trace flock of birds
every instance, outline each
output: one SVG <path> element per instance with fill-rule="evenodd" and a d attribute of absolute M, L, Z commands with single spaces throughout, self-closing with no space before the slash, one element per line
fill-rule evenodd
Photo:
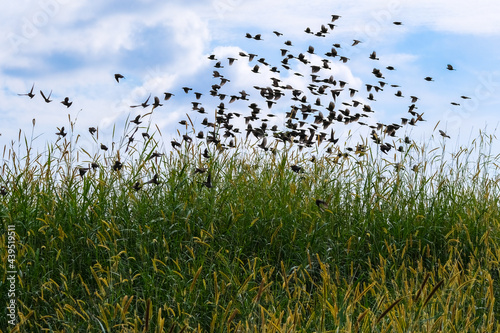
<path fill-rule="evenodd" d="M 192 111 L 201 114 L 208 114 L 201 123 L 207 130 L 191 134 L 198 139 L 205 139 L 207 144 L 214 144 L 219 149 L 236 148 L 235 139 L 238 134 L 246 135 L 246 139 L 253 136 L 257 147 L 266 151 L 275 151 L 277 146 L 273 141 L 286 145 L 297 144 L 299 151 L 305 147 L 319 146 L 324 142 L 328 142 L 326 153 L 335 154 L 336 158 L 348 157 L 350 152 L 362 155 L 368 150 L 365 144 L 359 144 L 354 147 L 346 147 L 343 153 L 337 145 L 338 139 L 333 128 L 337 124 L 348 124 L 354 123 L 371 128 L 370 138 L 385 155 L 393 148 L 402 152 L 406 149 L 402 146 L 395 148 L 392 138 L 396 137 L 397 131 L 407 125 L 415 126 L 423 120 L 423 113 L 417 112 L 418 96 L 409 96 L 408 116 L 401 118 L 401 122 L 388 124 L 380 123 L 370 125 L 363 120 L 375 111 L 370 103 L 376 100 L 376 96 L 388 87 L 396 89 L 394 95 L 398 98 L 405 98 L 398 84 L 388 83 L 383 72 L 396 70 L 393 66 L 387 66 L 383 69 L 377 68 L 378 57 L 375 51 L 367 56 L 374 64 L 372 73 L 377 83 L 366 83 L 366 95 L 347 82 L 330 75 L 335 61 L 346 63 L 351 59 L 341 54 L 342 46 L 335 42 L 323 56 L 311 45 L 303 52 L 297 52 L 291 40 L 284 40 L 283 34 L 274 30 L 271 36 L 283 45 L 279 50 L 280 63 L 271 64 L 264 58 L 257 54 L 242 51 L 231 57 L 218 59 L 215 53 L 207 57 L 213 62 L 212 79 L 216 82 L 210 86 L 209 92 L 196 92 L 193 88 L 185 86 L 179 93 L 193 96 Z M 249 88 L 249 94 L 244 90 L 234 93 L 226 91 L 232 81 L 224 75 L 224 68 L 232 65 L 237 61 L 248 61 L 251 75 L 271 74 L 269 80 Z M 130 122 L 136 126 L 128 137 L 127 150 L 134 141 L 134 137 L 143 118 L 175 96 L 173 92 L 165 92 L 162 98 L 150 95 L 142 103 L 130 106 L 132 109 L 152 107 L 146 115 L 138 115 Z M 303 32 L 322 39 L 335 30 L 336 22 L 341 16 L 332 14 L 330 22 L 323 24 L 317 31 L 307 27 Z M 285 100 L 287 105 L 285 120 L 282 128 L 277 125 L 268 126 L 269 120 L 277 115 L 271 111 L 274 105 Z M 189 115 L 187 120 L 180 120 L 180 124 L 186 126 L 186 132 L 179 141 L 171 140 L 172 149 L 177 149 L 185 142 L 190 143 L 194 140 L 187 132 L 189 122 L 194 126 Z M 305 91 L 284 82 L 293 75 L 304 79 L 310 78 Z M 214 113 L 206 112 L 203 99 L 208 94 L 217 101 Z M 258 42 L 264 40 L 261 34 L 246 33 L 245 37 Z M 294 70 L 299 63 L 308 66 L 310 73 L 302 73 Z M 240 117 L 244 119 L 246 128 L 240 128 L 235 125 L 233 120 Z M 98 163 L 92 163 L 89 168 L 79 168 L 82 178 L 90 168 L 97 169 Z M 40 94 L 46 103 L 51 103 L 52 90 L 48 95 L 40 90 Z M 60 103 L 66 108 L 70 108 L 73 102 L 66 96 Z M 202 184 L 209 188 L 213 187 L 209 171 L 207 178 Z M 31 98 L 35 97 L 34 84 L 29 92 L 21 95 Z M 56 133 L 60 138 L 66 136 L 65 128 L 61 126 Z M 154 175 L 155 176 L 144 184 L 159 184 L 158 175 Z M 250 111 L 245 116 L 241 111 L 241 103 L 245 103 Z M 123 165 L 117 160 L 111 169 L 118 171 Z M 348 47 L 355 47 L 364 41 L 354 39 Z M 296 173 L 304 171 L 300 166 L 294 165 L 290 167 Z M 121 74 L 114 74 L 117 83 L 126 78 Z M 228 109 L 234 103 L 238 105 L 238 112 Z M 95 135 L 97 127 L 89 127 L 89 133 Z M 194 173 L 203 173 L 208 170 L 198 167 Z M 450 64 L 443 68 L 450 71 L 457 70 Z M 138 182 L 133 186 L 137 191 L 144 185 Z M 431 76 L 423 77 L 428 82 L 435 81 Z M 142 132 L 143 139 L 149 139 L 149 133 Z M 163 155 L 155 152 L 149 158 L 155 158 Z M 443 130 L 438 131 L 445 138 L 450 138 Z M 209 152 L 206 148 L 202 156 L 209 158 Z M 404 137 L 404 143 L 411 143 L 410 137 Z M 105 151 L 109 149 L 102 143 L 100 148 Z M 213 113 L 215 117 L 213 121 L 208 121 Z M 397 27 L 403 22 L 393 22 Z M 318 207 L 325 204 L 319 200 Z M 461 105 L 456 102 L 451 102 L 456 106 Z M 461 99 L 470 99 L 466 95 Z"/>

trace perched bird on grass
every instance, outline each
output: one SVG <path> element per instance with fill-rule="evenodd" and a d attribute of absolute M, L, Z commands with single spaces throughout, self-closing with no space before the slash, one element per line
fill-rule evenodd
<path fill-rule="evenodd" d="M 302 173 L 303 171 L 302 167 L 296 165 L 292 165 L 290 168 L 296 173 Z"/>
<path fill-rule="evenodd" d="M 108 147 L 106 145 L 102 144 L 100 146 L 101 150 L 107 151 L 108 149 Z"/>
<path fill-rule="evenodd" d="M 92 135 L 94 135 L 97 130 L 95 127 L 89 127 L 89 133 Z"/>

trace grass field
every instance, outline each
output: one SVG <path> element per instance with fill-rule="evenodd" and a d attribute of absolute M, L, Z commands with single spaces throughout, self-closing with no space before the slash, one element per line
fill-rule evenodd
<path fill-rule="evenodd" d="M 5 149 L 1 176 L 3 185 L 0 210 L 2 220 L 1 263 L 8 265 L 6 226 L 14 224 L 16 233 L 17 297 L 18 324 L 11 332 L 393 332 L 500 332 L 499 279 L 500 243 L 499 180 L 495 172 L 500 159 L 487 150 L 494 138 L 482 134 L 468 147 L 449 153 L 444 145 L 437 148 L 402 143 L 405 152 L 382 154 L 376 149 L 353 151 L 347 156 L 316 153 L 317 157 L 290 148 L 265 151 L 254 146 L 226 150 L 208 146 L 208 158 L 202 156 L 206 145 L 193 141 L 156 158 L 151 156 L 162 148 L 155 137 L 135 145 L 120 157 L 115 150 L 93 154 L 79 148 L 77 139 L 69 136 L 49 146 L 43 154 L 35 154 L 28 139 L 23 150 Z M 78 167 L 87 167 L 91 161 L 100 165 L 81 176 Z M 2 295 L 7 295 L 6 271 L 1 278 Z M 113 171 L 117 159 L 124 163 L 120 170 Z M 14 328 L 2 321 L 3 333 Z M 159 184 L 147 183 L 157 173 Z M 291 169 L 292 164 L 302 168 L 296 172 Z"/>

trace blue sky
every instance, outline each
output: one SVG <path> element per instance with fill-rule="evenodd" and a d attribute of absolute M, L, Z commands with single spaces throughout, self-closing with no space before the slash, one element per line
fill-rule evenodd
<path fill-rule="evenodd" d="M 226 57 L 237 56 L 238 52 L 254 53 L 279 67 L 280 51 L 285 40 L 291 40 L 294 45 L 290 50 L 296 55 L 312 44 L 320 55 L 330 49 L 333 43 L 340 43 L 339 53 L 352 59 L 345 65 L 336 60 L 331 62 L 332 71 L 323 73 L 345 81 L 360 91 L 359 98 L 365 100 L 368 95 L 363 85 L 378 82 L 371 73 L 374 67 L 382 69 L 388 83 L 401 85 L 399 89 L 386 86 L 371 105 L 375 112 L 367 122 L 373 124 L 380 121 L 389 124 L 408 116 L 409 96 L 418 96 L 418 113 L 424 112 L 425 123 L 403 130 L 420 140 L 441 139 L 434 129 L 436 124 L 451 136 L 450 143 L 466 145 L 471 134 L 487 127 L 487 132 L 493 133 L 500 118 L 500 22 L 496 16 L 500 11 L 500 2 L 493 0 L 477 1 L 384 1 L 366 0 L 337 3 L 323 0 L 303 1 L 252 1 L 230 0 L 194 1 L 111 1 L 97 2 L 58 0 L 21 1 L 6 3 L 0 15 L 0 69 L 1 75 L 0 142 L 2 146 L 17 138 L 20 129 L 31 136 L 32 119 L 36 119 L 35 135 L 37 148 L 56 140 L 56 126 L 69 128 L 68 115 L 75 121 L 74 134 L 81 134 L 80 143 L 90 151 L 97 150 L 87 131 L 89 126 L 99 127 L 101 142 L 110 144 L 114 124 L 121 130 L 127 117 L 147 113 L 150 109 L 131 109 L 129 105 L 140 104 L 150 95 L 163 97 L 163 92 L 172 92 L 176 95 L 154 111 L 150 118 L 152 123 L 158 126 L 167 142 L 179 131 L 184 134 L 185 128 L 177 123 L 188 115 L 198 123 L 205 117 L 190 110 L 194 95 L 182 93 L 181 87 L 188 86 L 204 94 L 201 101 L 209 112 L 221 101 L 208 97 L 211 85 L 218 82 L 212 78 L 213 63 L 206 57 L 214 53 L 226 68 L 219 70 L 232 81 L 225 88 L 229 94 L 244 90 L 258 99 L 254 85 L 268 86 L 271 73 L 254 74 L 249 71 L 258 62 L 241 58 L 229 67 Z M 281 69 L 280 79 L 304 90 L 309 82 L 310 68 L 295 65 L 291 74 Z M 306 26 L 316 31 L 323 25 L 330 22 L 331 14 L 341 15 L 333 31 L 323 38 L 304 33 Z M 281 125 L 291 103 L 288 99 L 265 111 L 276 114 L 271 123 Z M 357 126 L 340 126 L 333 129 L 340 135 L 367 132 Z M 248 113 L 247 105 L 238 101 L 231 105 L 232 111 Z M 54 102 L 46 104 L 38 91 L 51 92 Z M 36 96 L 32 99 L 16 94 L 28 92 L 34 82 Z M 245 32 L 262 35 L 263 42 L 245 38 Z M 58 103 L 67 96 L 74 102 L 69 109 Z M 120 73 L 127 77 L 118 84 L 114 79 L 114 73 Z M 367 57 L 375 50 L 380 60 L 376 61 Z M 457 71 L 446 71 L 446 64 L 452 64 Z M 353 38 L 361 40 L 361 44 L 351 47 Z M 397 90 L 402 90 L 404 98 L 393 96 Z M 292 72 L 303 72 L 306 78 L 295 76 Z M 425 76 L 433 76 L 434 82 L 424 81 Z M 273 35 L 272 30 L 283 32 L 284 36 Z M 388 65 L 395 66 L 395 71 L 385 70 Z M 310 56 L 311 61 L 320 61 L 318 56 Z M 244 127 L 242 118 L 234 122 Z M 401 26 L 393 25 L 393 21 L 404 22 Z M 462 95 L 472 97 L 468 100 L 460 99 Z M 449 102 L 458 102 L 461 106 L 452 106 Z"/>

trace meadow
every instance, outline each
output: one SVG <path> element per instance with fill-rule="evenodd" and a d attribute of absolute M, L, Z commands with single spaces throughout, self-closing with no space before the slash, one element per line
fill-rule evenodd
<path fill-rule="evenodd" d="M 164 149 L 160 132 L 131 145 L 127 153 L 122 153 L 126 140 L 106 152 L 100 151 L 96 140 L 95 154 L 79 147 L 79 137 L 70 135 L 48 145 L 42 153 L 35 152 L 29 138 L 18 137 L 24 149 L 4 148 L 1 176 L 2 264 L 7 267 L 7 225 L 16 225 L 17 326 L 8 326 L 2 313 L 2 332 L 423 332 L 500 332 L 499 280 L 500 238 L 498 158 L 489 149 L 496 137 L 481 133 L 469 146 L 449 153 L 444 139 L 435 147 L 397 139 L 404 149 L 384 155 L 376 146 L 349 152 L 300 151 L 289 145 L 266 149 L 241 141 L 232 149 L 207 144 L 202 140 L 185 141 L 175 149 Z M 6 309 L 6 271 L 0 281 Z"/>

